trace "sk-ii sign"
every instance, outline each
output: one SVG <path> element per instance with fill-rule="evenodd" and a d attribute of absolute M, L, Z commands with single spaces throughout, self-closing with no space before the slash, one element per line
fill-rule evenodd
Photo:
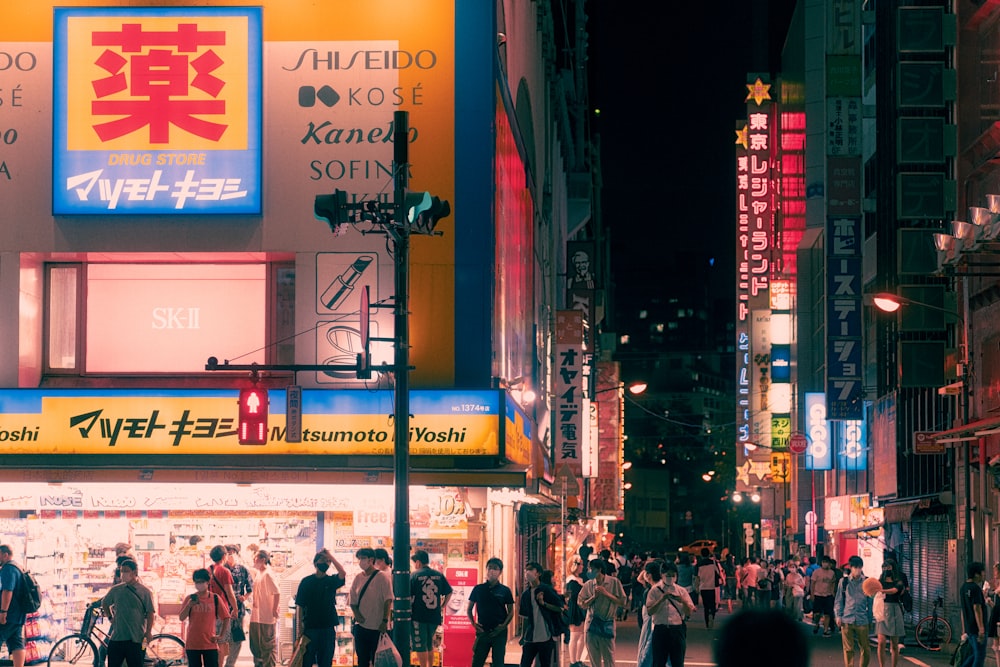
<path fill-rule="evenodd" d="M 102 8 L 58 8 L 54 9 L 53 166 L 53 214 L 258 214 L 261 210 L 261 8 Z"/>

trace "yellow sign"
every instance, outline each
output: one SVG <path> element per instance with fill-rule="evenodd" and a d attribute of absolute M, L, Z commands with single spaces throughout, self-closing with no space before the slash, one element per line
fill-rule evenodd
<path fill-rule="evenodd" d="M 781 483 L 787 483 L 791 477 L 791 455 L 787 452 L 773 452 L 771 455 L 771 477 L 774 482 Z"/>
<path fill-rule="evenodd" d="M 325 403 L 348 402 L 351 394 L 345 391 L 305 392 L 301 443 L 285 442 L 284 391 L 272 390 L 267 445 L 247 446 L 237 443 L 237 391 L 92 391 L 0 390 L 0 454 L 207 455 L 290 455 L 393 455 L 395 428 L 389 413 L 377 411 L 381 398 L 357 401 L 359 414 L 344 414 L 332 408 L 323 413 Z M 414 413 L 410 423 L 409 442 L 411 455 L 499 456 L 499 417 L 487 402 L 477 403 L 465 394 L 429 391 L 427 399 L 413 401 Z"/>

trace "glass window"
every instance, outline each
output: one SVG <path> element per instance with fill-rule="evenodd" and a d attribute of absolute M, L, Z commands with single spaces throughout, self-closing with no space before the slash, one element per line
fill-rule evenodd
<path fill-rule="evenodd" d="M 44 307 L 47 318 L 46 334 L 47 340 L 45 366 L 52 371 L 77 371 L 79 367 L 78 344 L 80 308 L 79 307 L 80 265 L 51 265 L 47 267 L 47 302 Z"/>

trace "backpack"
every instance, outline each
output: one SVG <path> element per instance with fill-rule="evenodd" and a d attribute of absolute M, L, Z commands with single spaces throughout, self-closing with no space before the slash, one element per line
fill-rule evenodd
<path fill-rule="evenodd" d="M 903 592 L 899 594 L 899 600 L 905 612 L 911 612 L 913 608 L 913 599 L 908 587 L 905 587 Z"/>
<path fill-rule="evenodd" d="M 30 614 L 37 612 L 41 606 L 41 597 L 39 585 L 33 574 L 27 571 L 22 570 L 12 563 L 8 563 L 18 571 L 20 578 L 18 582 L 14 593 L 17 597 L 18 603 L 23 613 Z"/>

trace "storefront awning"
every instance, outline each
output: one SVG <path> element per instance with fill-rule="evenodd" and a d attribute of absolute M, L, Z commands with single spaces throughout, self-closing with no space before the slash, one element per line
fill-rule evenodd
<path fill-rule="evenodd" d="M 943 431 L 937 432 L 934 435 L 935 441 L 941 443 L 955 443 L 974 440 L 980 437 L 993 434 L 1000 433 L 1000 416 L 993 416 L 972 422 Z"/>
<path fill-rule="evenodd" d="M 920 502 L 918 499 L 884 504 L 884 519 L 886 524 L 899 523 L 903 523 L 909 521 Z"/>

